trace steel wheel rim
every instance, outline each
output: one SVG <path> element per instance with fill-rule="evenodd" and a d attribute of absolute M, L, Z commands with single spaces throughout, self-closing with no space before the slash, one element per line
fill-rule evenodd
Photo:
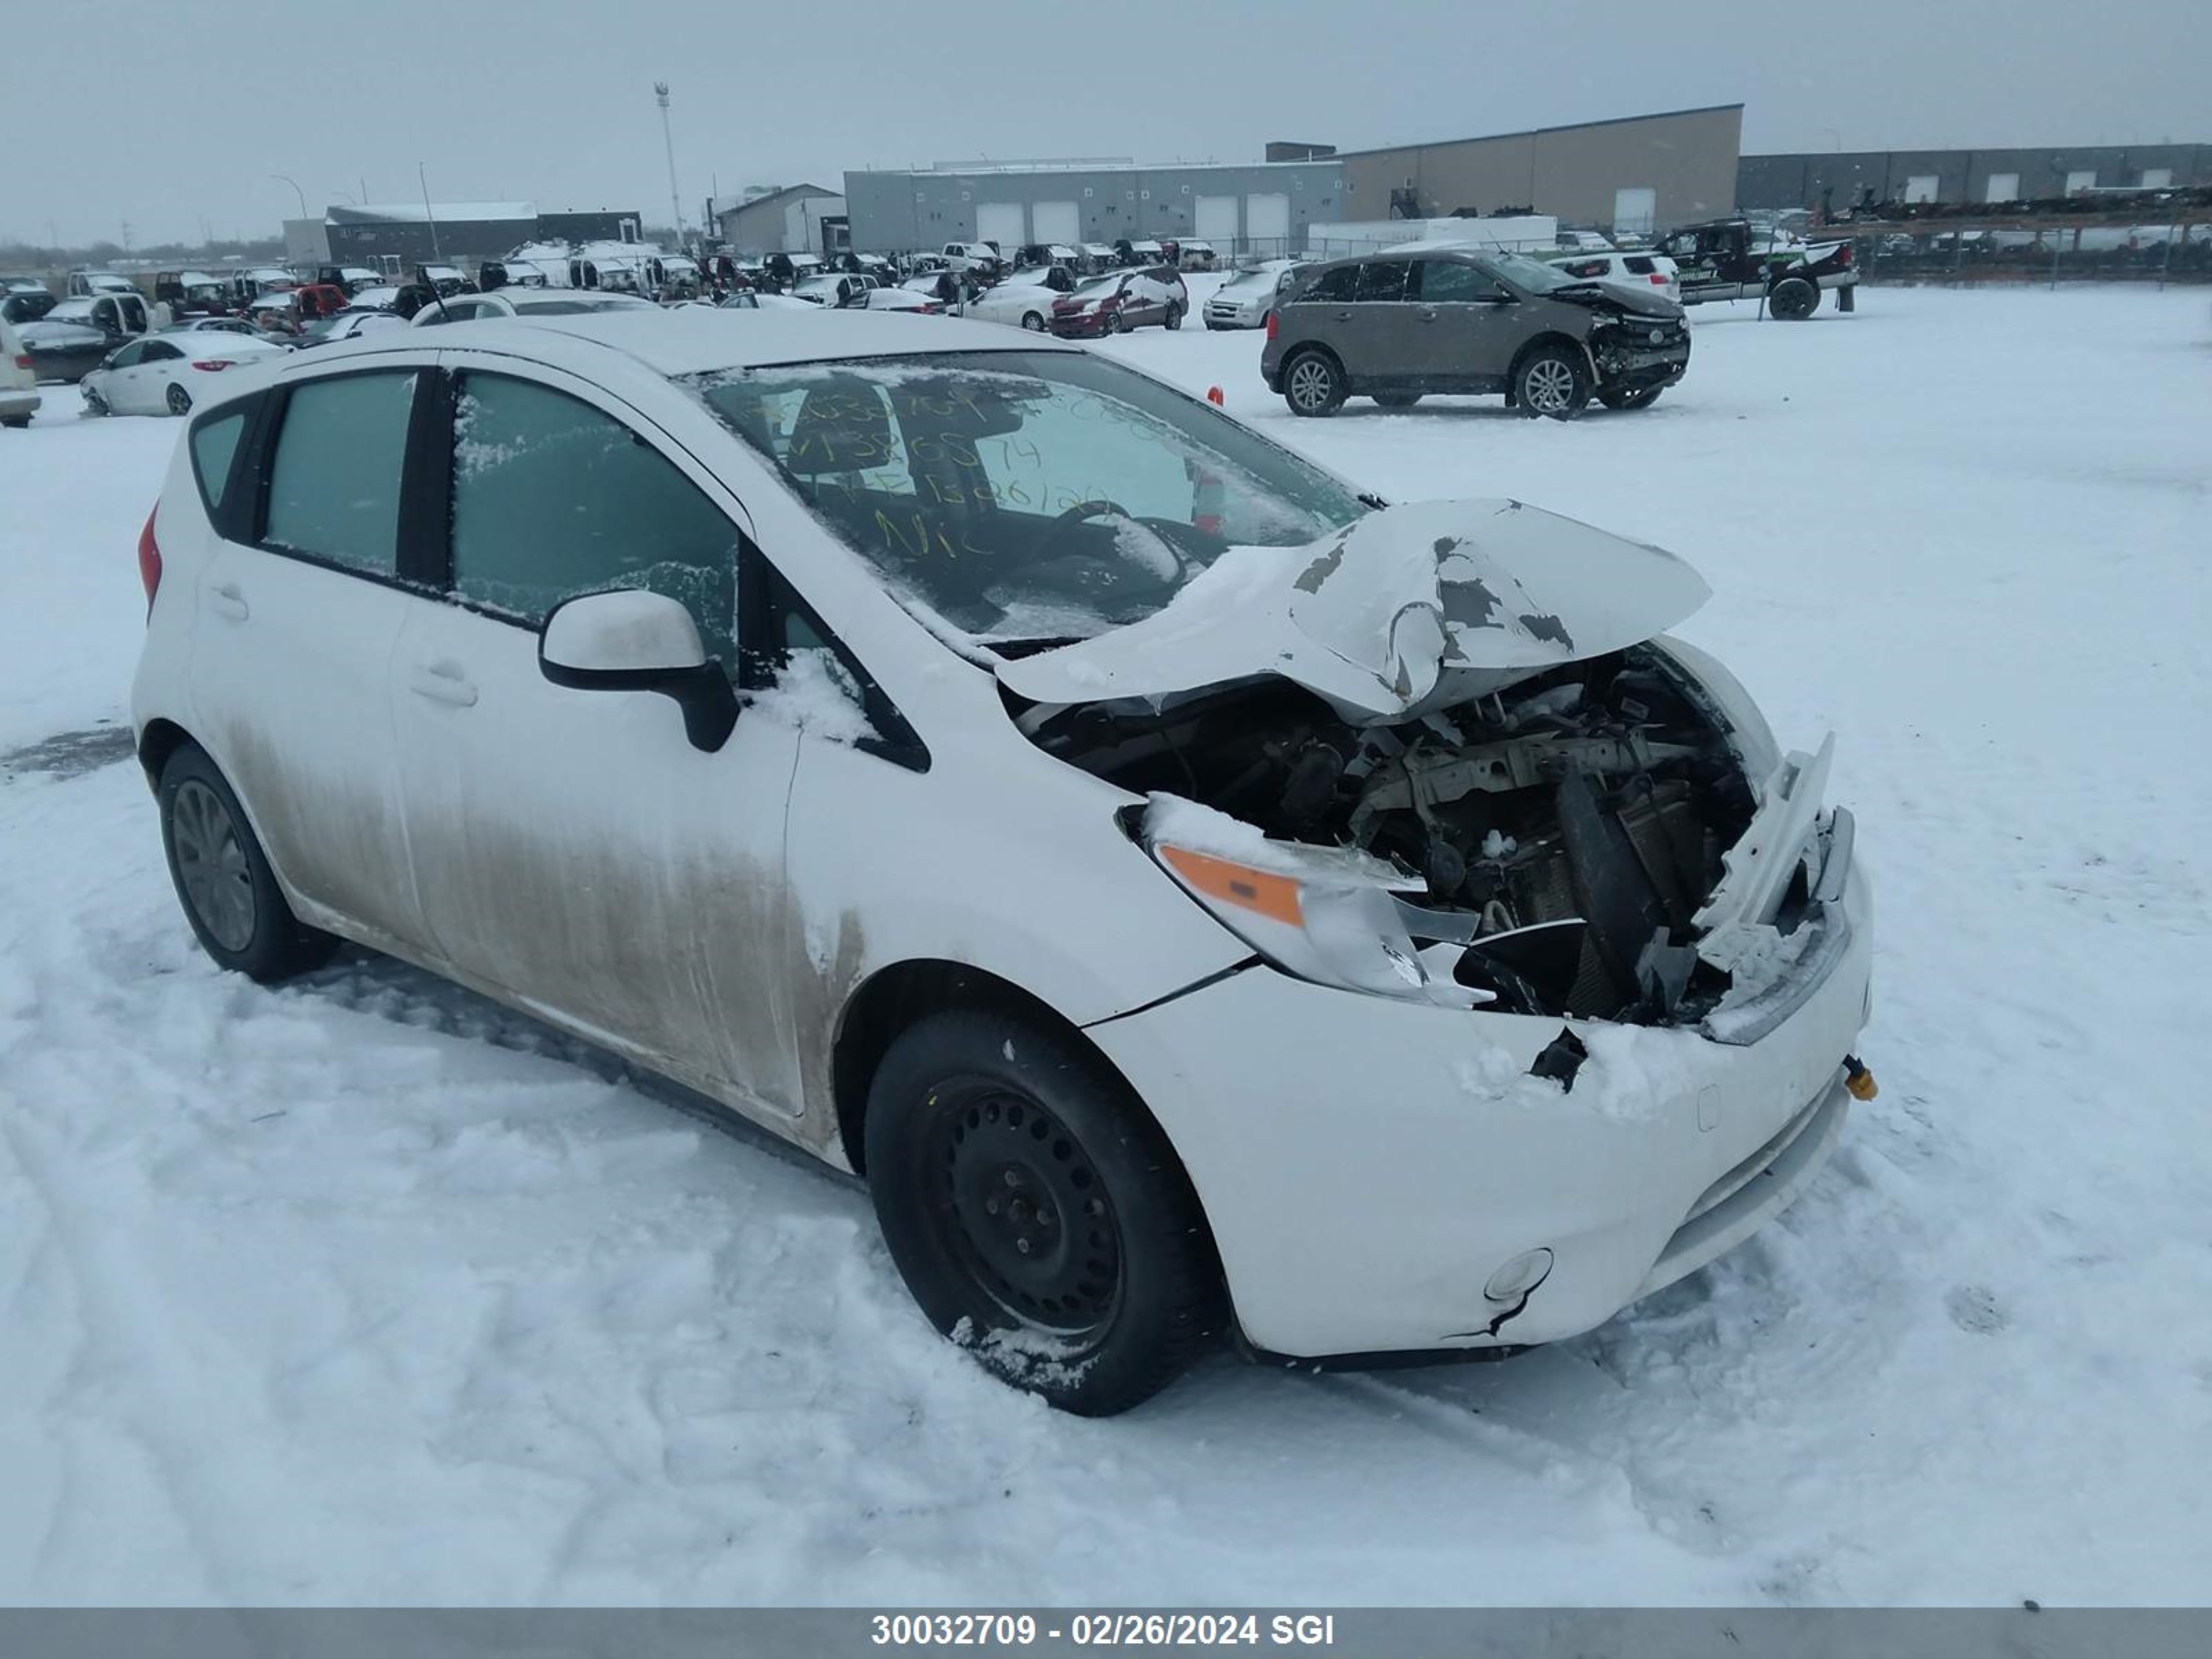
<path fill-rule="evenodd" d="M 196 918 L 221 946 L 233 952 L 245 950 L 253 937 L 257 910 L 251 870 L 232 815 L 219 797 L 204 783 L 190 780 L 179 787 L 171 805 L 171 838 L 179 879 Z"/>
<path fill-rule="evenodd" d="M 976 1288 L 1015 1323 L 1066 1338 L 1097 1331 L 1110 1322 L 1121 1302 L 1125 1269 L 1119 1224 L 1102 1178 L 1073 1137 L 1053 1113 L 1018 1091 L 980 1083 L 969 1091 L 944 1090 L 933 1126 L 927 1164 L 942 1243 Z"/>
<path fill-rule="evenodd" d="M 1022 319 L 1022 325 L 1024 330 L 1034 331 L 1042 331 L 1044 325 L 1042 319 L 1036 313 L 1025 313 Z"/>
<path fill-rule="evenodd" d="M 1293 398 L 1302 407 L 1315 408 L 1326 402 L 1329 388 L 1329 377 L 1326 367 L 1310 359 L 1294 366 L 1291 372 L 1291 390 Z"/>
<path fill-rule="evenodd" d="M 1524 396 L 1532 406 L 1547 414 L 1564 410 L 1571 401 L 1574 376 L 1571 367 L 1555 358 L 1547 358 L 1531 366 L 1524 380 Z"/>

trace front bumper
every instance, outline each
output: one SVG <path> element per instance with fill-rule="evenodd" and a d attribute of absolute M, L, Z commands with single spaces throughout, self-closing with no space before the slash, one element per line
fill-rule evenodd
<path fill-rule="evenodd" d="M 1207 1212 L 1243 1334 L 1255 1348 L 1298 1358 L 1521 1346 L 1577 1335 L 1727 1251 L 1792 1201 L 1837 1144 L 1849 1105 L 1840 1069 L 1866 1015 L 1870 929 L 1863 881 L 1843 898 L 1848 940 L 1815 988 L 1779 1026 L 1751 1044 L 1724 1044 L 1689 1029 L 1630 1027 L 1431 1007 L 1315 986 L 1257 966 L 1147 1011 L 1090 1027 L 1089 1033 L 1146 1100 L 1174 1144 Z M 1492 1303 L 1483 1287 L 1503 1264 L 1538 1248 L 1553 1253 L 1550 1273 L 1516 1306 Z M 1526 1073 L 1565 1024 L 1590 1050 L 1571 1092 Z"/>
<path fill-rule="evenodd" d="M 14 419 L 33 414 L 41 406 L 41 394 L 33 387 L 0 389 L 0 418 Z"/>
<path fill-rule="evenodd" d="M 1107 333 L 1107 313 L 1086 313 L 1072 315 L 1055 315 L 1048 323 L 1049 332 L 1059 337 L 1070 338 L 1101 337 Z"/>

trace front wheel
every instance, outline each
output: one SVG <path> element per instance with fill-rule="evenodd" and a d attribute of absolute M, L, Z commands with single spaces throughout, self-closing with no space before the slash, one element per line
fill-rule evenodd
<path fill-rule="evenodd" d="M 890 1254 L 925 1316 L 999 1378 L 1084 1415 L 1111 1415 L 1149 1399 L 1212 1346 L 1225 1322 L 1218 1269 L 1199 1204 L 1164 1134 L 1094 1056 L 1074 1042 L 1015 1015 L 975 1010 L 941 1012 L 918 1022 L 891 1044 L 870 1088 L 865 1136 L 868 1183 Z"/>
<path fill-rule="evenodd" d="M 1346 396 L 1342 372 L 1330 358 L 1318 351 L 1308 351 L 1292 359 L 1284 372 L 1283 386 L 1286 403 L 1294 415 L 1310 417 L 1325 416 L 1334 413 Z"/>
<path fill-rule="evenodd" d="M 1647 408 L 1658 398 L 1664 388 L 1655 386 L 1633 390 L 1617 387 L 1602 389 L 1598 396 L 1608 409 L 1619 411 L 1630 411 Z"/>
<path fill-rule="evenodd" d="M 105 417 L 110 414 L 110 408 L 105 398 L 98 390 L 90 386 L 82 386 L 81 390 L 84 404 L 84 414 L 93 417 Z"/>
<path fill-rule="evenodd" d="M 1575 419 L 1583 412 L 1591 396 L 1589 380 L 1579 356 L 1563 346 L 1546 346 L 1525 358 L 1515 378 L 1516 401 L 1526 415 L 1563 420 Z"/>
<path fill-rule="evenodd" d="M 1129 326 L 1125 314 L 1118 309 L 1109 313 L 1104 325 L 1104 331 L 1109 334 L 1120 334 L 1127 331 Z"/>
<path fill-rule="evenodd" d="M 27 415 L 0 418 L 0 428 L 16 429 L 27 429 L 31 424 L 31 416 Z"/>
<path fill-rule="evenodd" d="M 169 413 L 173 416 L 182 416 L 188 413 L 192 406 L 192 399 L 188 391 L 181 384 L 171 383 L 165 392 L 165 403 Z"/>
<path fill-rule="evenodd" d="M 304 926 L 293 914 L 234 792 L 205 750 L 188 744 L 171 756 L 161 772 L 159 791 L 160 822 L 168 868 L 186 916 L 204 950 L 222 967 L 264 982 L 282 980 L 325 961 L 337 942 L 330 935 Z"/>
<path fill-rule="evenodd" d="M 1164 321 L 1164 327 L 1170 331 L 1180 330 L 1184 314 L 1183 308 L 1178 305 L 1170 303 L 1167 308 Z"/>

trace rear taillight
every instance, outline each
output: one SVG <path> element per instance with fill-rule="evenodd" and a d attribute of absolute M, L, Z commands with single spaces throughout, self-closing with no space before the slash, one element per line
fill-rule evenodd
<path fill-rule="evenodd" d="M 191 367 L 195 369 L 206 372 L 216 372 L 226 369 L 234 365 L 230 360 L 208 360 L 191 362 Z"/>
<path fill-rule="evenodd" d="M 1267 314 L 1265 325 L 1267 341 L 1273 342 L 1278 338 L 1279 328 L 1279 313 L 1271 309 Z"/>
<path fill-rule="evenodd" d="M 1668 282 L 1667 276 L 1663 274 L 1654 272 L 1650 276 L 1649 280 L 1652 285 L 1665 287 Z"/>
<path fill-rule="evenodd" d="M 1848 267 L 1852 264 L 1854 257 L 1854 245 L 1847 242 L 1842 245 L 1838 262 L 1840 265 Z"/>
<path fill-rule="evenodd" d="M 138 542 L 137 555 L 140 574 L 146 595 L 149 616 L 162 575 L 162 556 L 155 534 L 155 523 L 158 510 L 158 501 L 154 509 L 150 511 Z"/>
<path fill-rule="evenodd" d="M 14 365 L 18 370 L 31 371 L 35 368 L 33 360 L 27 354 L 17 354 L 14 360 Z"/>

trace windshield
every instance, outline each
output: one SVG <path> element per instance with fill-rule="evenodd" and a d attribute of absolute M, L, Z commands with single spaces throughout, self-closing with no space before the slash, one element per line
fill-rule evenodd
<path fill-rule="evenodd" d="M 1516 286 L 1538 294 L 1576 284 L 1576 281 L 1553 266 L 1523 254 L 1514 252 L 1485 253 L 1479 262 Z"/>
<path fill-rule="evenodd" d="M 1117 273 L 1093 276 L 1080 282 L 1072 292 L 1078 296 L 1097 296 L 1120 287 L 1125 277 Z"/>
<path fill-rule="evenodd" d="M 1151 615 L 1233 544 L 1303 545 L 1365 511 L 1346 487 L 1212 409 L 1108 360 L 1077 352 L 1004 351 L 840 362 L 714 373 L 683 380 L 722 422 L 765 457 L 837 537 L 875 567 L 891 586 L 976 637 L 1002 641 L 1084 638 Z"/>

